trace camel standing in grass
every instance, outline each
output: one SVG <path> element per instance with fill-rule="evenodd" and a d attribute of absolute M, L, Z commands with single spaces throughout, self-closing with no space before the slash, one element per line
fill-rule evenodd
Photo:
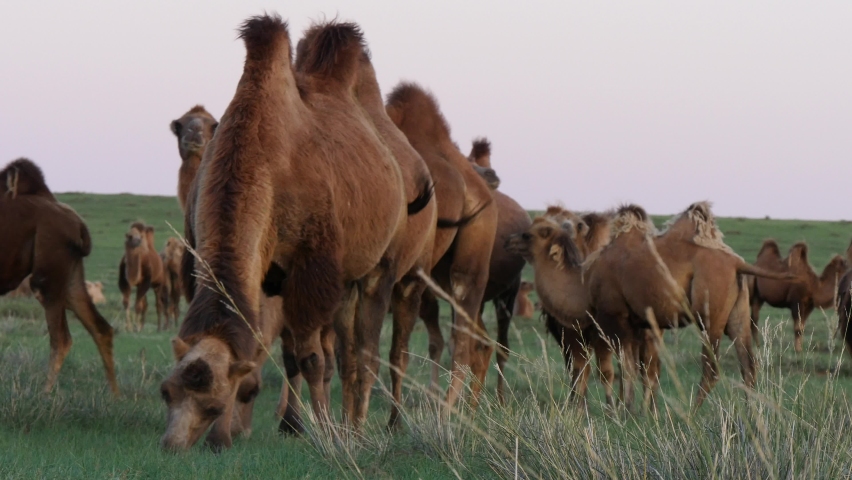
<path fill-rule="evenodd" d="M 183 291 L 180 273 L 182 258 L 185 252 L 185 248 L 182 241 L 174 237 L 169 237 L 163 249 L 159 254 L 163 265 L 163 282 L 157 294 L 159 295 L 165 311 L 165 321 L 164 328 L 169 330 L 171 320 L 177 326 L 180 313 L 180 304 L 181 296 Z"/>
<path fill-rule="evenodd" d="M 164 308 L 161 296 L 157 294 L 164 282 L 163 261 L 155 249 L 154 240 L 154 228 L 135 221 L 125 235 L 125 253 L 119 264 L 119 288 L 122 294 L 122 301 L 126 315 L 125 327 L 126 331 L 143 331 L 147 309 L 147 300 L 146 295 L 149 289 L 153 289 L 156 303 L 157 321 L 157 331 L 161 331 L 161 318 Z M 136 297 L 132 312 L 130 303 L 131 289 L 136 287 Z"/>
<path fill-rule="evenodd" d="M 506 251 L 504 245 L 509 236 L 525 231 L 532 224 L 529 215 L 515 200 L 497 190 L 500 182 L 499 178 L 491 167 L 491 144 L 486 138 L 474 140 L 468 159 L 474 169 L 487 183 L 491 189 L 498 215 L 495 237 L 489 262 L 489 276 L 478 314 L 481 317 L 486 302 L 490 301 L 494 304 L 498 327 L 496 356 L 498 369 L 497 386 L 497 398 L 502 403 L 505 399 L 505 385 L 504 368 L 509 355 L 508 338 L 509 327 L 521 283 L 521 275 L 524 265 L 523 257 Z M 431 382 L 434 388 L 438 383 L 440 361 L 445 342 L 439 324 L 439 305 L 435 296 L 430 293 L 425 296 L 421 313 L 429 335 L 429 353 L 432 364 Z"/>
<path fill-rule="evenodd" d="M 113 329 L 95 307 L 86 291 L 83 260 L 91 251 L 91 239 L 85 223 L 70 207 L 57 201 L 46 185 L 41 171 L 31 160 L 19 159 L 7 165 L 0 173 L 0 215 L 5 227 L 0 239 L 0 295 L 15 289 L 29 274 L 31 287 L 45 310 L 51 349 L 45 392 L 52 390 L 64 360 L 70 349 L 72 342 L 66 318 L 66 310 L 72 310 L 95 341 L 106 371 L 107 379 L 113 392 L 118 393 L 113 357 Z"/>
<path fill-rule="evenodd" d="M 534 283 L 526 281 L 522 281 L 515 300 L 513 315 L 521 318 L 532 319 L 535 313 L 535 307 L 529 297 L 529 296 L 535 289 Z"/>
<path fill-rule="evenodd" d="M 779 308 L 788 308 L 794 321 L 795 351 L 801 352 L 805 323 L 814 308 L 833 308 L 839 280 L 848 267 L 846 259 L 839 255 L 835 255 L 824 268 L 822 274 L 818 276 L 809 263 L 807 243 L 801 242 L 795 243 L 790 249 L 786 258 L 781 258 L 778 245 L 773 239 L 765 240 L 759 252 L 755 265 L 770 271 L 790 274 L 796 278 L 789 280 L 776 280 L 764 278 L 750 279 L 749 284 L 751 303 L 751 312 L 753 336 L 757 338 L 760 309 L 764 303 Z"/>
<path fill-rule="evenodd" d="M 215 448 L 231 447 L 231 420 L 243 380 L 256 369 L 261 295 L 279 295 L 295 361 L 309 388 L 313 410 L 323 423 L 328 419 L 329 398 L 328 383 L 333 372 L 333 326 L 335 317 L 347 310 L 357 284 L 379 265 L 398 228 L 417 210 L 406 206 L 404 181 L 397 163 L 349 93 L 356 77 L 361 45 L 347 36 L 360 33 L 350 29 L 321 36 L 304 61 L 297 80 L 292 64 L 288 26 L 277 16 L 264 15 L 248 19 L 239 31 L 247 50 L 242 79 L 199 168 L 194 197 L 187 199 L 187 239 L 203 263 L 186 254 L 182 267 L 183 280 L 194 294 L 179 333 L 172 343 L 177 364 L 160 387 L 168 412 L 168 424 L 160 446 L 176 451 L 190 448 L 215 421 L 206 442 Z M 226 305 L 218 288 L 228 293 Z M 193 270 L 204 277 L 192 279 Z"/>
<path fill-rule="evenodd" d="M 171 122 L 170 127 L 173 134 L 177 137 L 179 152 L 182 162 L 179 170 L 178 193 L 178 199 L 182 209 L 186 212 L 186 200 L 190 190 L 191 183 L 195 178 L 205 150 L 215 133 L 218 123 L 215 118 L 201 105 L 196 105 L 179 118 Z"/>

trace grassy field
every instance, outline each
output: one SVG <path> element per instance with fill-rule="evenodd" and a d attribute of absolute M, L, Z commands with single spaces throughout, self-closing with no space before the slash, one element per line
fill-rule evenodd
<path fill-rule="evenodd" d="M 723 340 L 721 366 L 724 376 L 706 404 L 694 415 L 689 408 L 700 374 L 700 339 L 694 327 L 666 333 L 659 413 L 634 416 L 603 408 L 603 389 L 592 381 L 588 410 L 581 411 L 566 402 L 569 389 L 558 347 L 546 336 L 540 320 L 515 319 L 510 339 L 513 353 L 507 374 L 510 393 L 507 406 L 498 406 L 493 396 L 497 371 L 489 371 L 484 401 L 476 412 L 466 411 L 442 424 L 425 387 L 429 372 L 425 329 L 419 323 L 412 339 L 412 358 L 403 432 L 390 435 L 384 431 L 389 404 L 383 388 L 390 383 L 387 368 L 383 369 L 364 436 L 333 439 L 315 431 L 302 438 L 280 438 L 273 412 L 282 380 L 279 355 L 264 368 L 264 388 L 258 398 L 251 438 L 238 440 L 232 449 L 216 456 L 201 446 L 180 455 L 161 453 L 157 443 L 165 427 L 165 408 L 159 398 L 158 385 L 173 363 L 168 340 L 175 332 L 156 333 L 152 302 L 145 331 L 137 334 L 121 333 L 114 340 L 121 397 L 110 395 L 93 343 L 77 321 L 70 326 L 75 342 L 53 394 L 42 394 L 49 348 L 43 312 L 33 299 L 0 299 L 0 478 L 412 478 L 685 478 L 848 478 L 852 472 L 852 439 L 841 434 L 852 425 L 849 398 L 852 388 L 852 371 L 841 344 L 831 337 L 837 320 L 833 312 L 814 312 L 806 328 L 805 353 L 792 351 L 792 323 L 787 312 L 766 308 L 762 312 L 765 343 L 759 350 L 760 369 L 756 391 L 742 390 L 736 357 L 729 341 Z M 116 328 L 124 325 L 116 274 L 125 230 L 134 219 L 154 224 L 159 248 L 171 233 L 166 221 L 182 232 L 182 216 L 175 198 L 122 195 L 61 194 L 60 199 L 74 207 L 88 223 L 95 247 L 86 262 L 87 279 L 104 281 L 107 304 L 99 309 Z M 832 254 L 844 252 L 852 236 L 851 223 L 721 218 L 720 222 L 729 245 L 752 262 L 763 239 L 774 236 L 785 250 L 793 241 L 808 240 L 812 263 L 820 270 Z M 333 381 L 333 412 L 339 416 L 339 382 Z M 386 359 L 391 329 L 386 324 L 381 355 Z M 492 335 L 496 327 L 492 310 L 486 309 L 486 323 Z M 450 309 L 442 309 L 446 333 Z"/>

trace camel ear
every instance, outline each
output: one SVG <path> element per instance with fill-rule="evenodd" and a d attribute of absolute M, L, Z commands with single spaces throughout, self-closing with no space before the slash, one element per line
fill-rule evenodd
<path fill-rule="evenodd" d="M 176 361 L 180 362 L 190 349 L 189 345 L 179 337 L 175 337 L 171 340 L 173 351 Z"/>
<path fill-rule="evenodd" d="M 559 244 L 555 243 L 550 246 L 549 254 L 550 258 L 560 267 L 562 266 L 564 257 L 564 250 Z"/>
<path fill-rule="evenodd" d="M 252 372 L 256 366 L 255 362 L 240 360 L 242 361 L 237 361 L 231 364 L 229 368 L 229 378 L 233 378 L 240 379 L 246 375 Z"/>
<path fill-rule="evenodd" d="M 182 124 L 177 120 L 173 120 L 170 125 L 170 128 L 174 135 L 175 135 L 179 137 L 182 129 Z"/>

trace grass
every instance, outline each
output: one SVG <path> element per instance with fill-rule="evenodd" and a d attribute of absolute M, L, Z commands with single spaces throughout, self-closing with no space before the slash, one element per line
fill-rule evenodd
<path fill-rule="evenodd" d="M 144 332 L 136 334 L 120 333 L 114 345 L 122 397 L 111 396 L 93 343 L 77 321 L 70 325 L 75 342 L 52 395 L 41 394 L 49 349 L 42 309 L 31 299 L 0 299 L 0 478 L 270 478 L 501 478 L 518 476 L 532 478 L 794 478 L 848 478 L 852 472 L 852 440 L 842 434 L 851 424 L 849 395 L 852 390 L 852 369 L 841 344 L 831 337 L 837 321 L 832 312 L 814 312 L 806 328 L 805 353 L 793 353 L 790 313 L 767 308 L 762 311 L 765 345 L 759 349 L 760 367 L 755 391 L 741 389 L 737 360 L 729 341 L 723 340 L 721 366 L 723 377 L 705 405 L 695 415 L 689 410 L 700 374 L 700 339 L 694 327 L 666 333 L 660 407 L 657 414 L 630 415 L 606 410 L 599 382 L 591 381 L 588 409 L 581 411 L 566 402 L 569 387 L 559 351 L 538 320 L 514 319 L 510 339 L 513 352 L 508 371 L 509 402 L 500 407 L 494 399 L 495 368 L 489 372 L 483 401 L 475 413 L 465 408 L 449 422 L 441 422 L 427 388 L 429 372 L 426 330 L 418 323 L 411 345 L 413 353 L 405 398 L 404 428 L 401 433 L 386 434 L 389 374 L 383 366 L 365 433 L 359 437 L 332 438 L 315 431 L 299 439 L 278 437 L 274 410 L 281 382 L 279 370 L 270 360 L 263 372 L 264 386 L 255 409 L 253 437 L 236 441 L 233 449 L 215 456 L 201 446 L 179 456 L 160 452 L 157 442 L 165 427 L 165 408 L 159 398 L 157 386 L 172 366 L 169 339 L 175 332 L 155 333 L 153 306 Z M 88 223 L 95 247 L 86 262 L 87 278 L 104 282 L 108 303 L 99 309 L 116 326 L 124 325 L 117 285 L 117 265 L 122 253 L 123 234 L 131 221 L 141 219 L 157 227 L 156 243 L 161 248 L 168 236 L 167 221 L 182 231 L 182 216 L 175 198 L 122 195 L 62 194 L 59 198 L 74 207 Z M 775 237 L 785 250 L 793 241 L 808 240 L 812 262 L 820 269 L 834 253 L 844 252 L 852 234 L 850 223 L 772 220 L 719 219 L 729 244 L 748 260 L 753 260 L 764 237 Z M 383 330 L 382 358 L 388 358 L 390 324 Z M 339 416 L 339 383 L 333 380 L 333 412 Z M 492 336 L 497 328 L 490 307 L 484 318 Z M 441 311 L 447 328 L 449 310 Z M 274 360 L 281 365 L 277 347 Z"/>

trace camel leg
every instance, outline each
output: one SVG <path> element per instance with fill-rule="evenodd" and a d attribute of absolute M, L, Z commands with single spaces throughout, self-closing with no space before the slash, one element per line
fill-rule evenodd
<path fill-rule="evenodd" d="M 307 335 L 297 335 L 295 341 L 296 357 L 299 369 L 308 385 L 310 394 L 313 411 L 320 424 L 325 426 L 329 421 L 329 407 L 325 387 L 325 377 L 326 373 L 325 358 L 322 341 L 322 328 L 317 328 Z"/>
<path fill-rule="evenodd" d="M 628 411 L 632 411 L 634 398 L 634 385 L 637 375 L 637 349 L 632 338 L 626 336 L 621 339 L 620 359 L 621 395 L 622 401 Z"/>
<path fill-rule="evenodd" d="M 180 313 L 181 289 L 176 287 L 174 283 L 173 284 L 170 293 L 169 309 L 173 319 L 174 326 L 176 327 L 180 324 L 178 324 Z M 174 279 L 173 282 L 176 282 Z"/>
<path fill-rule="evenodd" d="M 752 345 L 752 338 L 753 330 L 749 328 L 750 320 L 748 302 L 747 298 L 748 294 L 748 290 L 744 285 L 731 311 L 725 332 L 734 343 L 736 350 L 744 383 L 747 386 L 753 388 L 755 384 L 756 376 L 756 362 Z"/>
<path fill-rule="evenodd" d="M 421 300 L 426 286 L 424 282 L 415 277 L 404 277 L 394 288 L 392 297 L 393 323 L 392 341 L 389 361 L 391 366 L 391 380 L 393 400 L 388 426 L 389 430 L 399 429 L 402 389 L 402 383 L 406 373 L 409 360 L 408 349 L 411 335 L 420 307 Z"/>
<path fill-rule="evenodd" d="M 440 364 L 441 357 L 444 349 L 445 343 L 440 327 L 439 320 L 440 307 L 437 299 L 431 291 L 425 290 L 422 298 L 420 310 L 420 315 L 426 327 L 429 338 L 428 350 L 430 359 L 432 362 L 431 368 L 430 385 L 436 393 L 442 391 L 439 384 Z"/>
<path fill-rule="evenodd" d="M 613 352 L 603 340 L 597 339 L 593 343 L 600 373 L 600 378 L 604 386 L 607 405 L 610 407 L 615 407 L 613 388 L 615 377 L 615 373 L 612 360 Z"/>
<path fill-rule="evenodd" d="M 446 400 L 448 409 L 452 409 L 462 392 L 466 377 L 466 367 L 470 367 L 472 373 L 479 383 L 473 385 L 472 405 L 476 404 L 478 393 L 486 374 L 488 363 L 481 360 L 489 358 L 493 348 L 489 343 L 479 312 L 481 305 L 488 273 L 487 262 L 484 269 L 477 265 L 462 265 L 455 263 L 451 269 L 450 282 L 454 299 L 466 315 L 454 310 L 453 327 L 451 338 L 453 346 L 451 378 L 450 385 L 447 391 Z M 457 255 L 464 259 L 464 251 L 458 251 Z"/>
<path fill-rule="evenodd" d="M 321 342 L 325 363 L 325 367 L 323 373 L 323 390 L 326 403 L 330 405 L 331 399 L 331 388 L 330 384 L 335 372 L 336 357 L 335 352 L 336 340 L 337 338 L 333 326 L 326 326 L 321 331 Z"/>
<path fill-rule="evenodd" d="M 147 292 L 150 287 L 150 281 L 144 281 L 137 286 L 135 309 L 137 320 L 137 331 L 141 332 L 144 327 L 146 311 L 147 311 Z"/>
<path fill-rule="evenodd" d="M 284 332 L 282 336 L 282 344 L 283 360 L 286 377 L 282 384 L 281 394 L 276 411 L 277 415 L 281 420 L 279 426 L 279 433 L 286 434 L 300 434 L 304 432 L 304 427 L 300 417 L 300 397 L 302 378 L 296 359 L 293 339 L 289 332 Z"/>
<path fill-rule="evenodd" d="M 657 344 L 658 340 L 652 331 L 647 331 L 645 334 L 645 339 L 640 348 L 640 364 L 642 368 L 642 378 L 644 390 L 643 406 L 648 412 L 656 413 L 657 409 L 656 398 L 656 392 L 659 386 L 660 362 Z"/>
<path fill-rule="evenodd" d="M 566 366 L 570 365 L 571 375 L 571 390 L 569 397 L 573 402 L 577 402 L 581 407 L 585 407 L 588 382 L 590 371 L 589 353 L 586 349 L 580 333 L 572 328 L 563 330 L 565 350 L 568 351 L 569 360 Z"/>
<path fill-rule="evenodd" d="M 342 385 L 342 395 L 343 399 L 342 406 L 343 422 L 350 422 L 355 414 L 358 376 L 357 370 L 356 333 L 355 316 L 359 301 L 359 294 L 358 287 L 354 285 L 348 291 L 334 317 L 334 327 L 340 342 L 339 367 L 339 374 Z"/>
<path fill-rule="evenodd" d="M 751 321 L 751 336 L 756 346 L 760 347 L 762 340 L 759 329 L 760 311 L 763 304 L 762 300 L 756 296 L 750 299 L 750 305 L 751 313 L 750 317 Z"/>
<path fill-rule="evenodd" d="M 696 409 L 701 406 L 704 400 L 718 380 L 718 352 L 721 336 L 721 329 L 713 328 L 706 331 L 707 337 L 702 347 L 702 359 L 703 371 L 702 378 L 696 398 L 695 405 Z"/>
<path fill-rule="evenodd" d="M 494 347 L 487 337 L 487 332 L 482 317 L 482 307 L 481 307 L 476 319 L 476 334 L 470 339 L 472 350 L 470 357 L 471 367 L 472 372 L 475 378 L 471 385 L 471 405 L 475 407 L 478 403 L 482 388 L 485 384 L 485 378 L 489 365 L 491 357 L 494 351 Z"/>
<path fill-rule="evenodd" d="M 514 304 L 520 285 L 520 276 L 515 285 L 499 296 L 494 301 L 498 327 L 497 344 L 497 355 L 496 353 L 498 374 L 497 383 L 497 395 L 498 401 L 501 405 L 505 405 L 505 373 L 504 368 L 509 356 L 509 347 L 508 334 L 514 308 Z"/>
<path fill-rule="evenodd" d="M 800 303 L 796 303 L 791 309 L 794 322 L 794 334 L 795 338 L 794 349 L 797 352 L 801 352 L 803 347 L 803 338 L 805 323 L 813 309 L 813 305 L 809 303 L 804 304 Z"/>
<path fill-rule="evenodd" d="M 118 394 L 119 390 L 115 373 L 113 353 L 113 329 L 103 316 L 99 313 L 85 289 L 82 271 L 77 274 L 77 279 L 71 281 L 66 301 L 68 305 L 92 337 L 100 354 L 108 382 L 113 393 Z"/>
<path fill-rule="evenodd" d="M 72 342 L 68 326 L 63 302 L 57 300 L 52 298 L 46 298 L 43 302 L 47 322 L 51 348 L 47 380 L 44 389 L 45 394 L 51 392 L 58 377 L 59 372 L 65 359 L 71 348 Z"/>
<path fill-rule="evenodd" d="M 379 347 L 382 326 L 394 291 L 395 269 L 391 267 L 384 270 L 374 285 L 368 285 L 364 290 L 358 314 L 356 326 L 356 339 L 358 359 L 358 390 L 356 400 L 356 415 L 354 421 L 355 428 L 359 428 L 367 417 L 372 389 L 378 377 L 380 364 Z"/>

